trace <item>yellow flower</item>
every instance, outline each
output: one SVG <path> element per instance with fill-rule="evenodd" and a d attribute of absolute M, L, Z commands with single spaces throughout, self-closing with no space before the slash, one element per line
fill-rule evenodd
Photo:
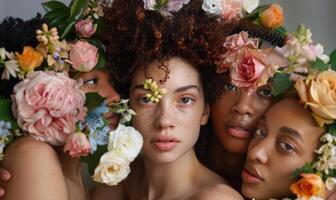
<path fill-rule="evenodd" d="M 22 54 L 21 55 L 17 52 L 15 53 L 16 55 L 16 59 L 17 59 L 19 64 L 22 71 L 28 72 L 33 70 L 41 65 L 43 61 L 43 57 L 41 53 L 37 51 L 33 48 L 29 46 L 25 46 Z"/>
<path fill-rule="evenodd" d="M 290 190 L 300 198 L 307 200 L 311 197 L 314 196 L 324 197 L 326 194 L 325 186 L 323 181 L 319 175 L 315 174 L 301 174 L 302 178 L 298 181 L 297 182 L 292 184 L 290 188 Z"/>
<path fill-rule="evenodd" d="M 295 87 L 299 96 L 303 102 L 305 102 L 313 112 L 313 116 L 322 128 L 325 124 L 331 124 L 336 118 L 336 72 L 332 70 L 328 70 L 315 75 L 311 75 L 305 80 L 300 79 L 296 82 Z"/>
<path fill-rule="evenodd" d="M 276 4 L 272 4 L 272 5 L 260 14 L 261 23 L 266 27 L 271 28 L 276 28 L 282 25 L 283 25 L 284 21 L 283 11 L 282 10 L 281 6 L 280 6 Z"/>

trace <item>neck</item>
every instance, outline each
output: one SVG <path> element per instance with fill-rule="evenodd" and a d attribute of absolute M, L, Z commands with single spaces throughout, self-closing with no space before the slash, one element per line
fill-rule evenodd
<path fill-rule="evenodd" d="M 193 178 L 196 172 L 201 165 L 197 159 L 195 153 L 193 149 L 192 149 L 181 157 L 171 163 L 156 163 L 145 157 L 145 162 L 146 174 L 147 182 L 146 187 L 148 199 L 159 199 L 157 198 L 172 199 L 178 197 L 184 194 L 191 189 L 193 182 Z M 187 177 L 182 179 L 184 180 L 181 181 L 181 177 Z"/>
<path fill-rule="evenodd" d="M 208 160 L 206 162 L 210 164 L 210 168 L 225 179 L 236 189 L 240 189 L 241 181 L 241 172 L 243 168 L 246 159 L 246 155 L 244 154 L 242 155 L 233 153 L 226 150 L 225 150 L 219 142 L 217 138 L 213 137 L 211 140 L 210 145 L 209 152 L 208 150 L 207 156 Z"/>

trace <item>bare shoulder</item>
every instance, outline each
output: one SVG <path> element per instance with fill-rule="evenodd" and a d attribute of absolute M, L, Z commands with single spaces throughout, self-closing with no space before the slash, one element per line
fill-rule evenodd
<path fill-rule="evenodd" d="M 12 175 L 12 179 L 4 185 L 6 190 L 6 199 L 25 199 L 29 200 L 32 199 L 37 200 L 45 198 L 49 195 L 55 196 L 55 194 L 59 195 L 57 199 L 67 199 L 67 194 L 66 187 L 62 170 L 57 154 L 51 146 L 43 142 L 37 141 L 30 137 L 22 137 L 13 142 L 5 151 L 5 158 L 1 165 L 6 169 L 9 170 Z"/>
<path fill-rule="evenodd" d="M 223 184 L 217 184 L 203 189 L 195 193 L 190 199 L 201 200 L 206 200 L 210 199 L 215 200 L 224 200 L 222 199 L 229 200 L 244 200 L 244 198 L 235 190 L 231 187 L 227 185 Z"/>

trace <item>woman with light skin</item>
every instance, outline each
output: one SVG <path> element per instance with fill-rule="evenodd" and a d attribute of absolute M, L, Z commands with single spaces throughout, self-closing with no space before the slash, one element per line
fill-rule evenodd
<path fill-rule="evenodd" d="M 200 71 L 206 67 L 209 62 L 206 55 L 209 45 L 206 36 L 199 27 L 206 24 L 204 16 L 194 14 L 201 9 L 197 1 L 191 2 L 176 13 L 171 20 L 165 19 L 156 12 L 144 10 L 141 0 L 129 4 L 124 1 L 115 1 L 113 8 L 120 10 L 126 7 L 136 9 L 137 30 L 136 28 L 137 37 L 133 38 L 137 43 L 135 51 L 136 55 L 134 66 L 129 66 L 131 75 L 127 82 L 131 84 L 128 90 L 131 108 L 138 114 L 132 119 L 132 124 L 142 135 L 144 139 L 143 152 L 143 158 L 139 158 L 131 167 L 131 172 L 125 181 L 115 187 L 101 186 L 96 187 L 91 193 L 93 199 L 106 199 L 113 196 L 117 199 L 229 199 L 243 199 L 240 195 L 235 191 L 220 177 L 202 165 L 197 159 L 193 148 L 199 136 L 200 126 L 206 124 L 209 113 L 209 107 L 205 100 L 202 77 Z M 155 103 L 145 94 L 151 94 L 150 90 L 144 88 L 144 81 L 150 78 L 157 82 L 159 88 L 165 89 L 166 93 Z M 119 22 L 121 27 L 128 27 L 120 22 L 130 20 L 121 18 Z M 205 41 L 197 43 L 202 37 Z M 119 9 L 118 5 L 126 5 Z"/>
<path fill-rule="evenodd" d="M 2 162 L 2 166 L 12 174 L 4 173 L 5 177 L 12 179 L 2 185 L 6 192 L 4 199 L 32 199 L 36 200 L 41 199 L 58 199 L 56 200 L 67 199 L 81 200 L 89 198 L 82 182 L 81 171 L 81 166 L 79 158 L 74 158 L 63 151 L 63 146 L 52 146 L 44 142 L 38 141 L 30 137 L 22 137 L 17 139 L 6 149 L 5 158 Z M 110 83 L 110 78 L 107 72 L 94 69 L 89 72 L 76 74 L 76 79 L 83 82 L 79 89 L 84 93 L 91 92 L 96 92 L 101 96 L 106 98 L 106 103 L 114 102 L 119 100 L 119 95 L 114 89 Z M 26 36 L 23 44 L 17 42 L 15 46 L 21 48 L 21 45 L 32 45 L 36 44 L 35 33 L 34 27 L 29 27 L 23 28 L 27 23 L 30 26 L 33 24 L 39 27 L 44 23 L 40 18 L 36 18 L 29 22 L 24 22 L 17 19 L 11 19 L 11 22 L 6 21 L 2 25 L 16 21 L 15 27 L 13 26 L 6 30 L 13 34 L 23 30 Z M 106 113 L 105 117 L 111 127 L 116 127 L 119 119 L 111 113 Z M 10 48 L 5 45 L 4 47 L 14 51 L 21 51 L 12 47 Z M 12 87 L 6 87 L 6 92 L 11 93 Z"/>

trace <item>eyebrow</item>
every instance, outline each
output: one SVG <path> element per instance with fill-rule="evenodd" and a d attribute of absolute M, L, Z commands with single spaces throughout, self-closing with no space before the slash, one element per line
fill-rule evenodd
<path fill-rule="evenodd" d="M 201 92 L 200 88 L 196 85 L 186 85 L 188 86 L 185 86 L 175 89 L 174 93 L 175 91 L 175 93 L 179 93 L 192 89 L 196 89 L 200 94 Z M 149 89 L 144 89 L 144 88 L 143 84 L 139 84 L 141 85 L 137 85 L 132 88 L 132 92 L 133 91 L 137 89 L 143 90 L 147 90 Z"/>
<path fill-rule="evenodd" d="M 281 132 L 288 133 L 295 137 L 296 138 L 297 138 L 303 142 L 304 144 L 303 138 L 302 140 L 301 134 L 297 131 L 289 127 L 281 127 L 280 130 Z"/>

